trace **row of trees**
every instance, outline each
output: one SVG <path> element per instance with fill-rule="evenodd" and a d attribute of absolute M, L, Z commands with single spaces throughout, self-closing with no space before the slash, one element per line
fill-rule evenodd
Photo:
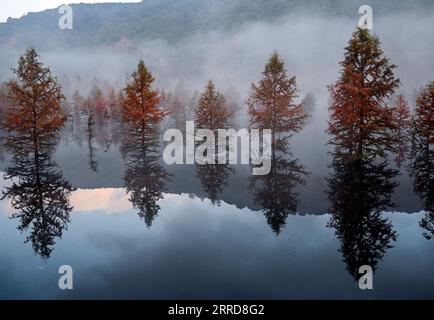
<path fill-rule="evenodd" d="M 42 66 L 34 49 L 30 49 L 20 58 L 18 69 L 14 71 L 18 79 L 7 84 L 7 100 L 3 124 L 9 133 L 6 139 L 9 150 L 21 160 L 25 156 L 31 155 L 30 162 L 34 164 L 35 190 L 42 189 L 40 174 L 42 159 L 50 160 L 53 148 L 68 117 L 73 128 L 82 128 L 89 145 L 89 163 L 93 170 L 97 170 L 93 143 L 96 137 L 106 135 L 97 131 L 109 128 L 112 135 L 107 141 L 119 140 L 126 167 L 124 180 L 132 202 L 147 224 L 151 224 L 159 209 L 158 200 L 162 198 L 165 183 L 170 179 L 159 158 L 159 126 L 170 116 L 181 125 L 186 117 L 194 117 L 196 128 L 221 129 L 230 127 L 235 112 L 233 106 L 210 80 L 201 94 L 197 96 L 195 108 L 187 112 L 181 106 L 186 104 L 153 88 L 155 79 L 141 60 L 125 89 L 117 95 L 113 89 L 106 96 L 96 86 L 85 100 L 77 91 L 65 113 L 63 93 L 48 69 Z M 434 231 L 432 207 L 433 116 L 434 83 L 430 84 L 420 93 L 414 115 L 403 96 L 397 96 L 394 104 L 389 103 L 400 83 L 393 73 L 394 67 L 381 50 L 379 39 L 363 29 L 358 29 L 346 47 L 339 80 L 329 88 L 332 98 L 328 131 L 331 137 L 330 144 L 335 146 L 333 153 L 333 165 L 338 179 L 347 177 L 339 174 L 342 168 L 350 168 L 344 172 L 357 172 L 362 189 L 367 179 L 372 186 L 382 177 L 391 177 L 384 170 L 387 158 L 394 154 L 399 165 L 409 155 L 416 191 L 424 198 L 428 214 L 421 224 L 427 231 Z M 282 59 L 275 52 L 267 62 L 260 81 L 252 85 L 247 102 L 250 128 L 272 129 L 273 154 L 271 172 L 266 176 L 251 177 L 251 186 L 256 202 L 263 208 L 264 214 L 275 232 L 279 233 L 289 214 L 297 211 L 295 186 L 303 183 L 308 172 L 291 154 L 289 139 L 291 135 L 301 130 L 307 120 L 306 101 L 299 103 L 296 79 L 288 76 Z M 42 203 L 23 205 L 24 195 L 12 189 L 6 191 L 3 196 L 13 198 L 13 205 L 22 210 L 23 225 L 37 224 L 47 225 L 46 216 L 51 215 L 60 222 L 47 243 L 53 243 L 53 238 L 61 235 L 62 221 L 67 221 L 70 209 L 66 200 L 72 188 L 57 175 L 65 192 L 58 192 L 62 205 L 52 213 Z M 212 201 L 216 201 L 229 176 L 233 172 L 229 166 L 210 164 L 197 166 L 197 175 Z M 339 232 L 340 225 L 360 221 L 376 212 L 375 220 L 387 225 L 378 215 L 385 206 L 372 201 L 366 210 L 353 211 L 344 203 L 331 207 L 332 219 L 330 224 Z M 378 166 L 382 169 L 370 180 L 368 173 Z M 6 176 L 12 178 L 21 172 L 13 168 Z M 113 136 L 113 132 L 118 132 L 118 137 Z"/>
<path fill-rule="evenodd" d="M 418 98 L 415 112 L 412 116 L 406 99 L 400 94 L 391 101 L 400 82 L 394 75 L 395 65 L 391 64 L 381 49 L 379 39 L 364 29 L 357 29 L 346 48 L 339 80 L 329 88 L 332 98 L 328 131 L 331 136 L 330 144 L 336 146 L 336 152 L 349 155 L 355 158 L 385 157 L 392 153 L 396 154 L 397 163 L 402 163 L 406 155 L 425 140 L 432 140 L 432 84 L 428 84 Z M 81 143 L 86 136 L 94 136 L 98 144 L 107 149 L 111 143 L 119 141 L 122 124 L 138 121 L 162 123 L 163 119 L 171 117 L 178 128 L 184 128 L 185 120 L 194 119 L 198 128 L 208 128 L 212 130 L 235 125 L 231 120 L 236 112 L 236 107 L 215 86 L 210 80 L 201 94 L 194 94 L 190 98 L 180 86 L 172 93 L 161 93 L 153 89 L 154 78 L 141 61 L 135 74 L 139 76 L 148 75 L 147 85 L 143 87 L 128 87 L 117 93 L 113 88 L 104 94 L 96 85 L 91 91 L 87 98 L 83 98 L 78 91 L 73 94 L 71 102 L 63 103 L 76 139 Z M 297 102 L 298 92 L 295 77 L 288 77 L 283 62 L 275 52 L 269 60 L 258 84 L 253 84 L 247 101 L 250 126 L 260 128 L 270 128 L 275 135 L 290 135 L 301 130 L 307 119 L 306 108 L 315 103 L 309 95 L 301 103 Z M 146 106 L 145 110 L 139 110 L 131 94 L 142 92 Z M 3 85 L 0 89 L 3 96 L 14 95 Z M 2 112 L 7 106 L 7 100 L 1 99 Z M 85 133 L 81 138 L 79 133 Z"/>

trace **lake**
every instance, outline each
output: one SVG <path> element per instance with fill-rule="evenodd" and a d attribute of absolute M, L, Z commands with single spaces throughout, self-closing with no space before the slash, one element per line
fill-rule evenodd
<path fill-rule="evenodd" d="M 68 212 L 59 225 L 48 216 L 37 223 L 35 219 L 22 230 L 16 230 L 26 220 L 12 215 L 30 209 L 25 197 L 33 192 L 25 182 L 27 178 L 6 179 L 5 173 L 13 162 L 7 152 L 3 150 L 1 187 L 4 193 L 14 182 L 25 191 L 1 200 L 0 229 L 0 271 L 0 299 L 99 299 L 103 298 L 188 299 L 397 298 L 434 298 L 434 242 L 426 239 L 427 231 L 421 225 L 421 221 L 431 218 L 426 212 L 423 198 L 414 192 L 414 181 L 405 165 L 389 176 L 387 167 L 375 163 L 359 172 L 351 168 L 332 166 L 333 155 L 328 154 L 324 135 L 315 136 L 318 127 L 311 122 L 299 136 L 293 137 L 291 159 L 287 159 L 287 171 L 271 180 L 252 176 L 248 165 L 203 167 L 192 165 L 168 166 L 157 156 L 148 162 L 123 157 L 118 145 L 95 147 L 92 164 L 87 143 L 78 144 L 66 134 L 57 147 L 47 170 L 41 174 L 51 187 L 42 193 L 48 204 Z M 374 290 L 359 290 L 357 268 L 363 264 L 370 264 L 374 270 Z M 73 269 L 74 289 L 62 291 L 58 286 L 60 265 L 70 265 Z M 61 193 L 68 184 L 69 192 Z"/>

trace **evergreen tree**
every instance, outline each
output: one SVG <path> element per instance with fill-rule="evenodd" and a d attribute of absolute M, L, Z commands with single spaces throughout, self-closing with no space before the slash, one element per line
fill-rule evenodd
<path fill-rule="evenodd" d="M 415 117 L 414 116 L 413 134 L 414 140 L 416 145 L 414 146 L 418 149 L 422 148 L 431 149 L 434 142 L 434 81 L 425 87 L 418 98 L 416 102 L 417 105 Z"/>
<path fill-rule="evenodd" d="M 44 68 L 34 48 L 29 48 L 24 55 L 19 58 L 18 67 L 14 72 L 18 79 L 8 82 L 8 106 L 3 126 L 10 134 L 4 138 L 6 148 L 12 156 L 11 162 L 5 172 L 4 178 L 12 181 L 4 191 L 1 200 L 6 198 L 10 199 L 11 206 L 17 211 L 13 213 L 12 218 L 18 218 L 20 222 L 18 229 L 22 230 L 31 229 L 26 241 L 31 241 L 35 252 L 45 258 L 49 257 L 55 243 L 55 238 L 60 237 L 69 222 L 69 216 L 72 208 L 69 204 L 69 196 L 73 189 L 69 182 L 63 179 L 61 172 L 57 170 L 51 156 L 58 139 L 59 133 L 66 120 L 66 114 L 61 107 L 64 97 L 60 87 L 48 68 Z"/>
<path fill-rule="evenodd" d="M 18 69 L 12 69 L 17 78 L 8 82 L 9 96 L 10 105 L 7 109 L 5 117 L 5 125 L 9 131 L 15 133 L 17 139 L 31 139 L 34 145 L 40 147 L 48 140 L 57 138 L 57 134 L 63 126 L 67 118 L 65 113 L 61 106 L 64 99 L 61 89 L 57 82 L 57 79 L 52 76 L 49 68 L 45 68 L 39 60 L 39 56 L 34 48 L 29 48 L 24 55 L 19 58 Z"/>
<path fill-rule="evenodd" d="M 147 68 L 142 60 L 140 60 L 136 71 L 132 75 L 132 79 L 125 89 L 125 97 L 122 104 L 122 116 L 124 123 L 127 123 L 130 127 L 142 132 L 150 130 L 155 131 L 157 124 L 161 122 L 167 114 L 167 112 L 159 108 L 161 97 L 159 91 L 152 88 L 152 85 L 155 79 Z"/>
<path fill-rule="evenodd" d="M 396 142 L 395 132 L 396 128 L 392 110 L 387 104 L 388 99 L 399 85 L 399 80 L 395 78 L 393 71 L 396 66 L 389 63 L 389 59 L 383 54 L 378 37 L 371 35 L 367 29 L 358 28 L 354 33 L 345 50 L 344 60 L 340 64 L 342 68 L 339 80 L 329 88 L 333 101 L 329 109 L 331 118 L 329 124 L 328 132 L 333 136 L 329 142 L 337 147 L 336 152 L 342 154 L 346 153 L 355 158 L 368 158 L 378 156 L 385 157 L 387 152 L 393 150 Z"/>
<path fill-rule="evenodd" d="M 220 129 L 225 129 L 231 116 L 231 114 L 228 109 L 223 95 L 215 89 L 215 85 L 213 84 L 212 80 L 209 80 L 204 92 L 201 95 L 197 107 L 195 111 L 195 124 L 197 128 L 209 129 L 213 131 Z"/>
<path fill-rule="evenodd" d="M 284 63 L 275 51 L 269 59 L 262 74 L 263 76 L 258 85 L 252 84 L 251 93 L 247 103 L 249 108 L 250 122 L 251 127 L 271 129 L 274 137 L 275 133 L 291 133 L 300 131 L 305 121 L 307 116 L 301 104 L 297 104 L 294 100 L 298 97 L 298 93 L 295 77 L 288 78 Z"/>
<path fill-rule="evenodd" d="M 410 137 L 410 131 L 412 120 L 411 113 L 407 102 L 403 95 L 399 95 L 396 100 L 395 105 L 393 109 L 393 118 L 395 122 L 395 132 L 396 144 L 395 148 L 396 156 L 395 161 L 400 167 L 409 151 Z"/>

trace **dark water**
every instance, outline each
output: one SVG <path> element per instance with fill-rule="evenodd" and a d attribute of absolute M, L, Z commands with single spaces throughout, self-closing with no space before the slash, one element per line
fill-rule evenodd
<path fill-rule="evenodd" d="M 31 170 L 28 178 L 22 177 L 32 165 L 26 164 L 14 179 L 3 178 L 0 184 L 4 193 L 15 183 L 15 193 L 0 202 L 0 299 L 81 298 L 176 298 L 247 298 L 270 299 L 307 298 L 434 298 L 434 242 L 427 239 L 432 216 L 425 211 L 426 203 L 423 194 L 414 192 L 417 181 L 405 166 L 391 174 L 392 164 L 367 164 L 360 168 L 341 163 L 328 154 L 323 139 L 316 139 L 310 126 L 292 142 L 292 155 L 285 164 L 286 171 L 267 178 L 252 177 L 249 166 L 222 167 L 166 166 L 159 157 L 122 157 L 118 146 L 96 147 L 91 162 L 86 144 L 78 145 L 69 138 L 64 138 L 41 175 L 50 187 L 41 193 L 58 220 L 46 217 L 40 221 L 36 217 L 22 230 L 18 230 L 35 204 L 28 199 L 33 192 Z M 363 291 L 358 288 L 358 266 L 370 264 L 374 270 L 374 290 Z M 58 267 L 69 264 L 74 270 L 74 289 L 63 291 L 58 288 Z M 6 152 L 1 166 L 4 173 L 15 163 Z M 18 212 L 24 213 L 21 218 L 12 216 Z M 310 144 L 302 143 L 309 137 Z"/>

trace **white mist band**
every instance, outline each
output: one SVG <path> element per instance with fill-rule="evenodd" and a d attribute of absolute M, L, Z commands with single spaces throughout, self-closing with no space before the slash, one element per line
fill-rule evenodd
<path fill-rule="evenodd" d="M 163 159 L 167 165 L 180 164 L 252 164 L 252 175 L 267 175 L 271 169 L 272 145 L 272 134 L 271 129 L 263 129 L 261 138 L 261 129 L 253 129 L 249 130 L 244 128 L 238 130 L 232 129 L 217 129 L 217 141 L 213 130 L 207 129 L 199 129 L 195 132 L 194 121 L 186 121 L 185 156 L 185 163 L 184 160 L 184 136 L 181 130 L 172 128 L 165 131 L 163 138 L 163 142 L 170 142 L 164 147 Z M 195 149 L 196 142 L 201 142 L 201 144 Z M 262 149 L 260 144 L 262 139 Z"/>

